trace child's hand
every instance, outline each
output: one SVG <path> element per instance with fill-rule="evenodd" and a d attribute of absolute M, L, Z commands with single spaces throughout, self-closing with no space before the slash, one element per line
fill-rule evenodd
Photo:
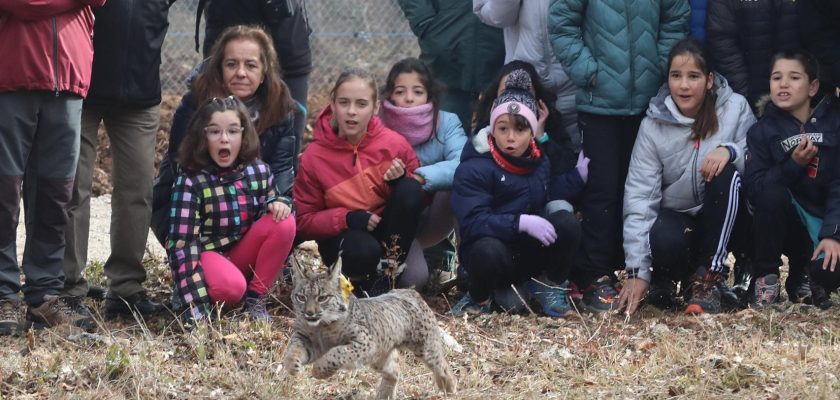
<path fill-rule="evenodd" d="M 583 150 L 581 150 L 575 167 L 579 175 L 584 183 L 587 183 L 588 179 L 588 166 L 590 162 L 589 158 L 585 156 Z"/>
<path fill-rule="evenodd" d="M 384 179 L 387 183 L 387 181 L 391 181 L 397 179 L 401 177 L 405 174 L 405 165 L 403 161 L 399 158 L 395 158 L 392 162 L 390 166 L 384 175 Z"/>
<path fill-rule="evenodd" d="M 627 315 L 631 315 L 638 309 L 648 292 L 650 282 L 637 278 L 632 279 L 627 279 L 619 295 L 618 310 L 619 312 L 624 311 Z"/>
<path fill-rule="evenodd" d="M 824 270 L 828 269 L 833 273 L 840 258 L 840 242 L 834 239 L 826 238 L 820 241 L 812 256 L 812 261 L 817 259 L 820 253 L 824 253 L 824 258 L 822 268 Z"/>
<path fill-rule="evenodd" d="M 289 216 L 291 212 L 291 208 L 286 204 L 281 201 L 275 201 L 268 204 L 268 209 L 272 216 L 273 221 L 277 222 L 283 220 Z"/>
<path fill-rule="evenodd" d="M 546 219 L 536 215 L 522 214 L 519 218 L 519 231 L 527 234 L 540 242 L 544 246 L 548 246 L 554 243 L 557 238 L 557 235 L 554 226 Z"/>
<path fill-rule="evenodd" d="M 725 147 L 718 147 L 707 154 L 700 168 L 701 176 L 709 183 L 714 177 L 718 176 L 730 161 L 730 151 Z"/>
<path fill-rule="evenodd" d="M 808 137 L 807 135 L 802 135 L 803 137 L 800 142 L 794 150 L 791 156 L 794 161 L 801 166 L 805 166 L 817 155 L 818 149 Z"/>
<path fill-rule="evenodd" d="M 535 134 L 535 138 L 539 139 L 544 135 L 545 131 L 546 122 L 549 115 L 549 111 L 546 105 L 543 100 L 539 100 L 539 107 L 538 111 L 539 113 L 538 124 L 538 128 Z"/>

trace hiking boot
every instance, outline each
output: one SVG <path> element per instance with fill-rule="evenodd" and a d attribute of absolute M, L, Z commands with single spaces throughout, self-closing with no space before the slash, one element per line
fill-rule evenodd
<path fill-rule="evenodd" d="M 465 315 L 474 315 L 487 314 L 492 312 L 491 304 L 489 301 L 484 304 L 479 304 L 473 301 L 468 292 L 455 304 L 450 311 L 451 315 L 458 317 Z"/>
<path fill-rule="evenodd" d="M 539 280 L 532 278 L 526 282 L 527 289 L 542 307 L 544 314 L 551 317 L 565 317 L 575 315 L 567 295 L 570 290 L 568 280 L 559 285 L 550 284 L 545 280 Z"/>
<path fill-rule="evenodd" d="M 252 320 L 259 322 L 264 322 L 269 324 L 272 322 L 272 318 L 267 310 L 266 305 L 265 296 L 256 296 L 246 295 L 246 296 L 243 302 L 243 310 L 249 315 Z"/>
<path fill-rule="evenodd" d="M 723 279 L 720 279 L 716 284 L 718 290 L 721 296 L 721 303 L 722 309 L 727 310 L 736 310 L 743 307 L 740 306 L 742 304 L 738 295 L 734 290 L 735 289 L 729 287 Z"/>
<path fill-rule="evenodd" d="M 826 291 L 826 289 L 819 285 L 814 283 L 810 283 L 810 289 L 812 300 L 812 304 L 824 310 L 833 307 L 833 302 L 830 298 L 830 293 Z"/>
<path fill-rule="evenodd" d="M 706 313 L 715 314 L 721 312 L 721 294 L 718 285 L 720 278 L 719 274 L 709 272 L 701 275 L 700 273 L 694 275 L 690 284 L 690 295 L 685 312 L 687 314 L 699 314 Z M 699 272 L 705 269 L 698 269 Z"/>
<path fill-rule="evenodd" d="M 612 279 L 606 275 L 600 278 L 586 288 L 583 294 L 583 304 L 585 308 L 591 312 L 597 313 L 615 310 L 617 307 L 617 300 L 618 294 L 615 288 Z"/>
<path fill-rule="evenodd" d="M 20 306 L 18 301 L 10 299 L 0 300 L 0 335 L 11 335 L 19 333 L 20 328 L 18 318 L 20 310 Z"/>
<path fill-rule="evenodd" d="M 92 318 L 92 314 L 85 304 L 83 296 L 66 296 L 65 299 L 68 305 L 74 311 L 79 314 L 83 316 Z"/>
<path fill-rule="evenodd" d="M 86 297 L 97 300 L 104 300 L 106 296 L 106 289 L 100 286 L 90 285 L 87 292 Z"/>
<path fill-rule="evenodd" d="M 669 279 L 663 280 L 653 279 L 647 297 L 647 302 L 661 310 L 676 309 L 679 303 L 676 294 L 676 285 L 674 281 Z"/>
<path fill-rule="evenodd" d="M 803 271 L 799 277 L 789 275 L 785 285 L 786 291 L 791 302 L 796 303 L 812 304 L 812 295 L 810 283 L 810 278 L 807 272 Z"/>
<path fill-rule="evenodd" d="M 106 297 L 104 304 L 104 320 L 112 320 L 120 316 L 133 318 L 134 313 L 145 316 L 157 314 L 166 310 L 164 306 L 149 299 L 145 292 L 141 291 L 132 295 L 123 297 Z"/>
<path fill-rule="evenodd" d="M 762 308 L 777 303 L 779 300 L 780 285 L 778 279 L 778 275 L 774 274 L 767 274 L 767 275 L 757 278 L 755 284 L 755 299 L 753 305 L 756 308 Z"/>
<path fill-rule="evenodd" d="M 89 332 L 93 332 L 96 328 L 95 321 L 89 316 L 85 316 L 78 313 L 73 307 L 74 301 L 68 298 L 55 295 L 45 295 L 43 299 L 43 303 L 37 307 L 29 306 L 26 313 L 26 325 L 35 329 L 51 328 L 60 325 L 68 325 L 77 327 Z"/>

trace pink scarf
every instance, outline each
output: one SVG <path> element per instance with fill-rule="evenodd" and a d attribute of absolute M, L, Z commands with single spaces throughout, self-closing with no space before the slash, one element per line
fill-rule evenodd
<path fill-rule="evenodd" d="M 421 144 L 429 140 L 432 135 L 433 107 L 431 103 L 409 108 L 399 107 L 393 104 L 388 100 L 384 100 L 380 112 L 380 118 L 384 125 L 404 136 L 409 143 L 413 146 Z"/>

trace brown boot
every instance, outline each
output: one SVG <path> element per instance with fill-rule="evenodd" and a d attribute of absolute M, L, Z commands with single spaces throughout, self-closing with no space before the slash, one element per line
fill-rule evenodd
<path fill-rule="evenodd" d="M 0 335 L 9 335 L 16 334 L 20 329 L 18 319 L 20 309 L 18 301 L 9 299 L 0 300 Z"/>
<path fill-rule="evenodd" d="M 92 317 L 83 315 L 74 309 L 71 299 L 54 295 L 45 295 L 42 304 L 37 307 L 28 307 L 26 318 L 27 325 L 36 329 L 51 328 L 61 325 L 67 325 L 77 327 L 89 332 L 95 331 L 96 325 Z"/>

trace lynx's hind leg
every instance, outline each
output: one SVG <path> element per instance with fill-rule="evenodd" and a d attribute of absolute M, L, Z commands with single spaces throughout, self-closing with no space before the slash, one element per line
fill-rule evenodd
<path fill-rule="evenodd" d="M 449 394 L 456 393 L 456 380 L 450 369 L 449 365 L 445 357 L 443 345 L 443 338 L 439 333 L 436 325 L 429 333 L 428 333 L 422 346 L 422 353 L 420 355 L 423 359 L 426 365 L 432 370 L 437 387 Z"/>
<path fill-rule="evenodd" d="M 382 377 L 375 398 L 379 400 L 396 399 L 396 390 L 399 377 L 399 354 L 397 350 L 393 349 L 387 355 L 371 366 L 377 371 L 381 373 Z"/>

